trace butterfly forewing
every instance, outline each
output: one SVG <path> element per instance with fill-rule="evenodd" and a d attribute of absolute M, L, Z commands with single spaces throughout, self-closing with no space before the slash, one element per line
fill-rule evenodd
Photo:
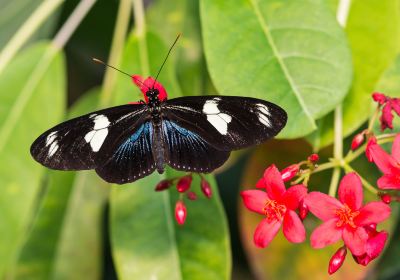
<path fill-rule="evenodd" d="M 242 97 L 226 96 L 198 96 L 196 97 L 185 97 L 168 100 L 162 105 L 163 113 L 165 117 L 179 126 L 190 131 L 194 131 L 198 135 L 217 150 L 228 151 L 244 148 L 261 143 L 274 136 L 285 126 L 287 119 L 287 114 L 283 109 L 272 103 L 258 99 Z"/>
<path fill-rule="evenodd" d="M 207 173 L 212 171 L 220 166 L 228 159 L 230 152 L 228 151 L 220 151 L 209 144 L 193 130 L 186 129 L 180 126 L 176 123 L 165 118 L 162 123 L 163 130 L 164 148 L 166 151 L 166 162 L 175 169 L 180 170 Z"/>
<path fill-rule="evenodd" d="M 113 107 L 88 114 L 69 120 L 54 127 L 41 135 L 31 146 L 31 154 L 38 162 L 49 168 L 61 170 L 74 170 L 93 169 L 101 165 L 104 165 L 119 143 L 129 136 L 129 128 L 136 127 L 142 123 L 147 116 L 147 109 L 145 105 L 125 105 Z"/>

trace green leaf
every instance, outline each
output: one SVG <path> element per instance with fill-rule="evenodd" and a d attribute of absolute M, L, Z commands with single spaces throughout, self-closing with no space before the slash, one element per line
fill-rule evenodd
<path fill-rule="evenodd" d="M 99 279 L 102 272 L 102 221 L 105 198 L 108 192 L 101 186 L 105 184 L 92 172 L 72 172 L 50 171 L 46 183 L 46 191 L 41 202 L 38 213 L 19 256 L 13 279 L 49 279 L 53 278 L 60 279 Z M 95 110 L 99 95 L 99 89 L 95 89 L 84 95 L 73 107 L 69 115 L 73 117 Z"/>
<path fill-rule="evenodd" d="M 370 114 L 371 94 L 377 87 L 377 83 L 383 72 L 394 60 L 400 49 L 400 1 L 396 0 L 391 1 L 369 0 L 353 0 L 350 11 L 346 28 L 346 32 L 349 40 L 352 52 L 354 68 L 354 78 L 351 90 L 343 102 L 343 132 L 345 136 L 349 135 L 362 125 L 367 119 Z M 333 142 L 333 114 L 332 114 L 323 119 L 315 136 L 313 136 L 317 148 L 327 146 Z"/>
<path fill-rule="evenodd" d="M 162 177 L 156 174 L 148 177 L 123 188 L 114 188 L 111 197 L 111 226 L 113 253 L 118 274 L 120 279 L 154 278 L 167 279 L 230 279 L 230 265 L 229 238 L 226 221 L 218 194 L 215 182 L 211 176 L 206 176 L 213 188 L 213 196 L 210 200 L 203 197 L 199 190 L 199 180 L 194 180 L 192 185 L 200 197 L 194 202 L 185 200 L 188 214 L 185 226 L 178 226 L 173 218 L 175 203 L 179 198 L 174 187 L 171 191 L 155 192 L 154 187 Z M 164 177 L 171 178 L 179 173 L 168 171 Z"/>
<path fill-rule="evenodd" d="M 289 117 L 288 124 L 280 136 L 290 138 L 303 136 L 316 129 L 315 120 L 329 113 L 344 97 L 348 90 L 351 80 L 351 60 L 344 34 L 331 12 L 323 0 L 273 0 L 269 1 L 249 0 L 206 0 L 201 2 L 201 17 L 205 51 L 210 74 L 219 92 L 225 94 L 256 97 L 269 100 L 280 105 L 287 110 Z"/>
<path fill-rule="evenodd" d="M 212 185 L 214 193 L 213 198 L 209 200 L 203 197 L 193 202 L 185 200 L 188 208 L 188 215 L 186 223 L 183 227 L 177 226 L 174 219 L 174 206 L 178 198 L 175 190 L 160 192 L 154 192 L 154 186 L 163 178 L 171 178 L 179 174 L 168 169 L 164 175 L 154 174 L 128 185 L 113 187 L 110 200 L 111 214 L 110 221 L 113 259 L 119 279 L 147 279 L 151 278 L 170 279 L 229 279 L 231 265 L 230 261 L 229 238 L 226 219 L 219 199 L 215 182 L 211 176 L 206 176 Z M 148 71 L 155 74 L 168 49 L 156 35 L 148 32 L 146 37 L 138 37 L 133 34 L 127 42 L 123 56 L 123 69 L 134 69 L 130 72 L 139 74 Z M 175 97 L 180 95 L 175 76 L 173 65 L 167 63 L 159 79 L 169 94 Z M 133 100 L 126 95 L 130 91 L 126 88 L 129 82 L 121 78 L 117 84 L 116 90 L 118 103 Z M 198 178 L 192 183 L 200 197 Z M 142 47 L 147 44 L 147 49 Z M 129 84 L 130 88 L 135 87 Z"/>
<path fill-rule="evenodd" d="M 15 33 L 18 29 L 27 19 L 43 1 L 41 0 L 16 0 L 12 1 L 4 0 L 0 0 L 0 31 L 0 50 L 2 49 Z M 34 41 L 40 38 L 45 38 L 52 33 L 55 26 L 57 25 L 58 13 L 56 13 L 48 18 L 41 28 L 33 35 L 30 41 Z"/>
<path fill-rule="evenodd" d="M 40 190 L 40 184 L 44 169 L 32 159 L 29 152 L 30 146 L 37 136 L 56 123 L 61 119 L 65 105 L 65 82 L 64 63 L 62 53 L 55 51 L 49 44 L 39 44 L 27 49 L 13 60 L 0 76 L 0 136 L 0 173 L 2 192 L 0 203 L 3 209 L 0 213 L 0 277 L 15 258 L 17 250 L 35 209 L 35 201 Z"/>

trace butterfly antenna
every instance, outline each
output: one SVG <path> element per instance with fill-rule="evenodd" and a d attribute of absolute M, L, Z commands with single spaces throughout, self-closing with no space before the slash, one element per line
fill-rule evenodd
<path fill-rule="evenodd" d="M 159 70 L 153 83 L 152 88 L 154 88 L 154 86 L 160 73 L 163 68 L 163 67 L 167 60 L 173 48 L 177 42 L 181 35 L 181 33 L 179 33 L 176 38 L 172 45 L 171 46 L 161 66 Z"/>
<path fill-rule="evenodd" d="M 142 85 L 148 88 L 143 82 L 136 78 L 135 78 L 131 75 L 130 74 L 119 69 L 106 63 L 101 60 L 96 58 L 92 58 L 93 61 L 95 62 L 111 68 L 120 72 L 121 73 L 122 73 L 128 76 L 136 81 Z"/>

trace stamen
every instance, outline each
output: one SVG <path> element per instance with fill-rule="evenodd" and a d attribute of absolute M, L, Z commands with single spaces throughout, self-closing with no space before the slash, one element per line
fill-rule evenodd
<path fill-rule="evenodd" d="M 264 205 L 264 206 L 262 210 L 265 216 L 267 217 L 268 221 L 277 220 L 282 220 L 284 215 L 286 212 L 286 206 L 277 202 L 278 201 L 272 200 L 267 200 Z"/>
<path fill-rule="evenodd" d="M 335 211 L 335 213 L 338 217 L 339 219 L 337 223 L 336 224 L 337 227 L 341 227 L 345 225 L 349 225 L 350 227 L 355 228 L 357 227 L 354 222 L 354 218 L 359 215 L 360 212 L 358 211 L 353 211 L 348 205 L 344 204 L 344 207 Z"/>

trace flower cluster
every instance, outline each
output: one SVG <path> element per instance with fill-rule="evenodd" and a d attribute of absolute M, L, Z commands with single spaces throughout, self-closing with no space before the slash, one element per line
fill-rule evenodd
<path fill-rule="evenodd" d="M 192 201 L 197 200 L 197 194 L 195 191 L 191 191 L 192 182 L 193 178 L 193 173 L 188 174 L 177 178 L 161 180 L 155 187 L 155 191 L 163 191 L 168 189 L 175 184 L 177 192 L 181 195 L 175 206 L 175 218 L 178 224 L 183 225 L 185 222 L 187 214 L 187 210 L 184 202 L 185 194 L 187 199 L 192 200 Z M 200 178 L 200 189 L 203 194 L 206 198 L 212 198 L 212 191 L 211 187 L 209 183 L 203 176 L 199 174 Z"/>
<path fill-rule="evenodd" d="M 381 254 L 388 238 L 388 232 L 384 230 L 376 230 L 378 225 L 389 218 L 391 211 L 389 205 L 393 200 L 400 201 L 394 192 L 400 190 L 400 134 L 382 135 L 375 136 L 371 125 L 381 110 L 382 114 L 379 120 L 382 130 L 393 127 L 393 110 L 400 116 L 400 99 L 388 97 L 379 93 L 373 93 L 373 99 L 378 103 L 377 110 L 368 128 L 355 135 L 351 144 L 351 151 L 340 161 L 333 161 L 316 166 L 316 162 L 320 159 L 315 153 L 305 161 L 290 165 L 280 172 L 274 164 L 265 170 L 264 175 L 256 184 L 256 190 L 245 190 L 241 194 L 244 204 L 249 210 L 263 215 L 263 219 L 256 228 L 254 234 L 254 242 L 256 246 L 263 248 L 267 247 L 282 226 L 284 235 L 289 242 L 296 243 L 303 242 L 306 238 L 305 229 L 302 222 L 309 212 L 322 221 L 320 225 L 314 229 L 310 237 L 311 248 L 320 249 L 339 241 L 343 243 L 329 261 L 328 274 L 336 272 L 342 265 L 349 250 L 356 263 L 365 266 Z M 344 168 L 347 174 L 340 180 L 337 192 L 338 198 L 316 191 L 309 193 L 307 187 L 311 174 L 333 167 Z M 376 165 L 383 174 L 377 181 L 378 189 L 373 186 L 360 176 L 350 165 L 351 160 L 362 154 L 364 150 L 368 160 Z M 381 200 L 363 204 L 363 185 Z M 380 141 L 388 142 L 393 138 L 392 151 L 389 155 L 380 145 Z M 291 181 L 291 185 L 287 190 L 284 184 Z M 360 148 L 367 138 L 367 143 Z M 331 192 L 336 194 L 336 188 Z"/>

